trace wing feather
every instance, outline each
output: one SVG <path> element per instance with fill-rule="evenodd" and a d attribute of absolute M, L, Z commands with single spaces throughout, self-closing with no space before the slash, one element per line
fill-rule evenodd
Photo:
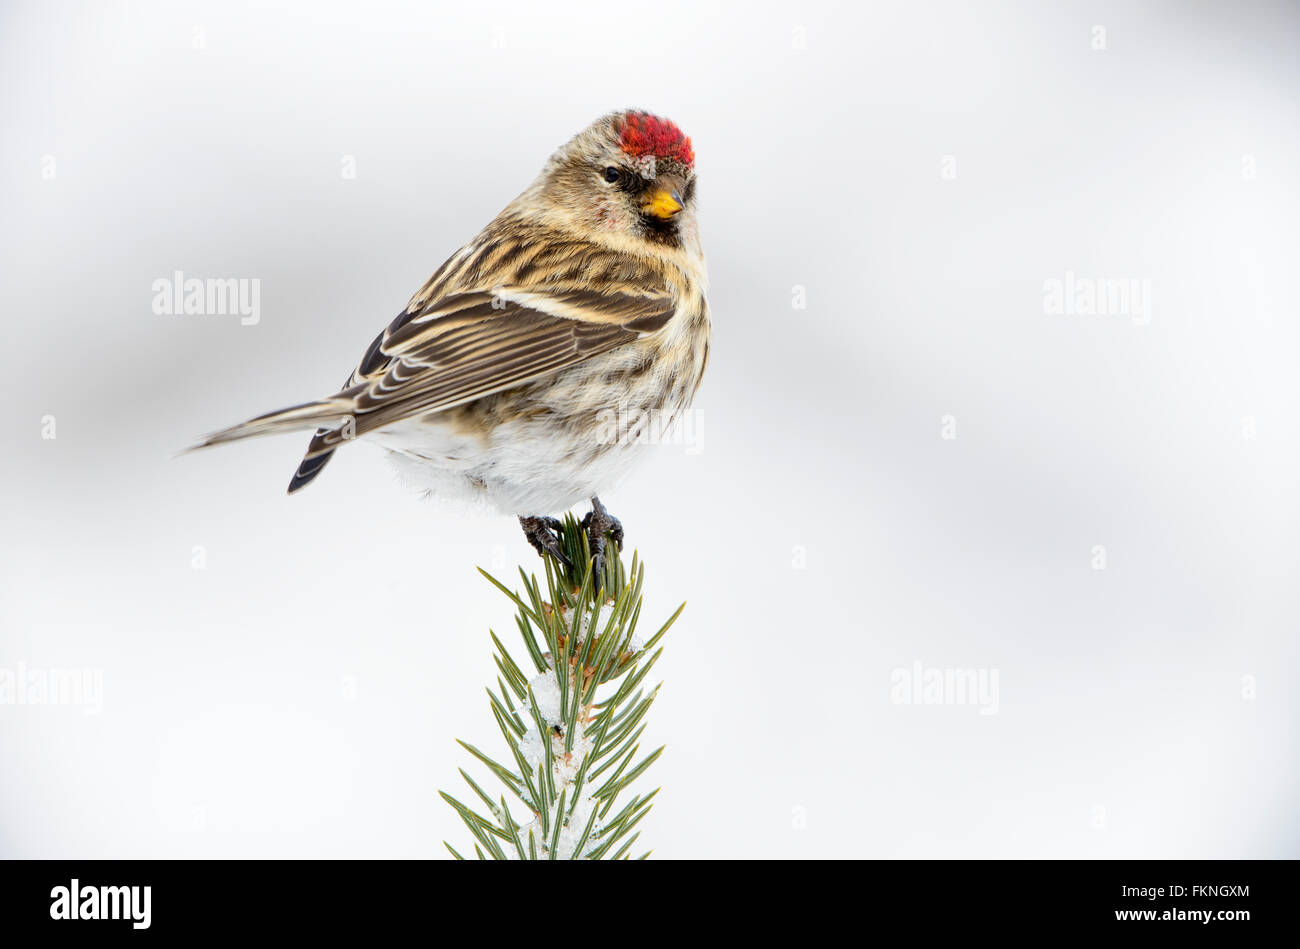
<path fill-rule="evenodd" d="M 410 304 L 371 344 L 340 396 L 349 397 L 355 407 L 354 426 L 319 431 L 313 438 L 290 491 L 309 483 L 342 441 L 405 418 L 445 410 L 563 370 L 663 329 L 676 311 L 676 297 L 657 273 L 595 248 L 553 246 L 545 252 L 534 250 L 540 245 L 517 241 L 504 248 L 489 240 L 476 247 L 471 245 L 449 259 L 413 298 Z M 478 273 L 482 263 L 496 253 L 491 270 L 513 283 L 484 289 Z M 581 275 L 607 271 L 616 288 L 606 292 L 587 288 Z"/>
<path fill-rule="evenodd" d="M 675 310 L 670 295 L 600 294 L 586 291 L 554 294 L 506 289 L 496 295 L 471 301 L 439 301 L 429 309 L 443 314 L 426 319 L 424 314 L 384 333 L 375 352 L 387 358 L 370 358 L 370 371 L 346 391 L 355 404 L 355 434 L 360 435 L 403 418 L 450 408 L 567 368 L 663 328 Z M 312 450 L 331 449 L 345 438 L 341 430 L 318 435 Z"/>

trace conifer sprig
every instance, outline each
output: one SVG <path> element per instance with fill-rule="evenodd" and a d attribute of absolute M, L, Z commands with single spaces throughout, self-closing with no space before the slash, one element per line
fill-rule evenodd
<path fill-rule="evenodd" d="M 631 859 L 641 823 L 659 790 L 638 794 L 615 812 L 617 798 L 660 757 L 662 746 L 642 756 L 640 741 L 658 686 L 648 691 L 641 685 L 663 651 L 657 644 L 683 611 L 684 603 L 650 639 L 642 641 L 637 635 L 645 570 L 635 553 L 627 569 L 615 544 L 609 539 L 599 593 L 593 576 L 586 532 L 572 516 L 565 516 L 558 542 L 569 564 L 544 556 L 544 584 L 520 568 L 521 594 L 479 569 L 517 608 L 516 623 L 532 674 L 526 673 L 492 630 L 498 690 L 487 689 L 489 705 L 508 750 L 508 758 L 499 762 L 472 745 L 458 742 L 505 787 L 506 794 L 491 795 L 463 769 L 459 772 L 483 808 L 477 811 L 444 791 L 440 796 L 456 811 L 474 839 L 474 852 L 479 859 Z M 456 859 L 465 859 L 449 842 L 445 845 Z"/>

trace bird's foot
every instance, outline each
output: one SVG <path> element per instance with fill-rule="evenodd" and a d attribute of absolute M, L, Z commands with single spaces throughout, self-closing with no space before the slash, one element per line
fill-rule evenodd
<path fill-rule="evenodd" d="M 561 549 L 558 538 L 563 527 L 562 522 L 553 517 L 531 517 L 520 516 L 519 521 L 527 540 L 541 556 L 550 555 L 567 567 L 572 565 Z"/>
<path fill-rule="evenodd" d="M 624 531 L 620 521 L 608 512 L 598 497 L 592 496 L 592 510 L 581 520 L 581 525 L 586 531 L 590 550 L 592 554 L 593 583 L 597 592 L 601 591 L 604 566 L 606 561 L 605 552 L 608 535 L 621 550 L 623 545 Z"/>

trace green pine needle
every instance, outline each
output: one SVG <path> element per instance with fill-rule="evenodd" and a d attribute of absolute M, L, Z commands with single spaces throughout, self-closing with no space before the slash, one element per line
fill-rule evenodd
<path fill-rule="evenodd" d="M 517 770 L 511 769 L 466 742 L 458 742 L 509 794 L 490 795 L 465 769 L 460 772 L 491 818 L 440 791 L 471 835 L 478 859 L 525 859 L 628 859 L 641 830 L 633 831 L 650 810 L 658 791 L 634 796 L 611 818 L 616 799 L 660 757 L 662 746 L 633 765 L 658 686 L 643 691 L 642 683 L 662 652 L 658 642 L 683 613 L 683 603 L 648 643 L 641 645 L 634 635 L 641 612 L 645 566 L 634 553 L 628 569 L 612 539 L 607 537 L 605 565 L 599 577 L 595 575 L 586 532 L 572 515 L 565 516 L 557 541 L 569 564 L 546 555 L 540 577 L 519 570 L 519 593 L 481 569 L 480 573 L 509 599 L 516 612 L 515 622 L 535 673 L 533 679 L 517 664 L 499 637 L 490 629 L 498 691 L 488 688 L 489 706 Z M 548 721 L 538 705 L 537 690 L 559 699 L 556 721 Z M 566 827 L 580 820 L 583 828 L 572 849 L 559 843 Z M 524 806 L 522 819 L 510 810 L 509 796 Z M 465 859 L 450 843 L 444 842 L 453 859 Z"/>

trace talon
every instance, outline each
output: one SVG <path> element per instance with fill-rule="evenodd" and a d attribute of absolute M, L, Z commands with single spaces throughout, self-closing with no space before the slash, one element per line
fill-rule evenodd
<path fill-rule="evenodd" d="M 551 556 L 567 568 L 572 567 L 571 563 L 560 547 L 558 537 L 563 525 L 558 519 L 551 517 L 530 517 L 520 516 L 519 521 L 526 538 L 540 556 Z"/>
<path fill-rule="evenodd" d="M 599 594 L 603 585 L 603 573 L 606 560 L 605 554 L 607 533 L 620 550 L 623 544 L 624 532 L 620 521 L 609 513 L 597 496 L 592 496 L 592 510 L 581 520 L 581 525 L 586 531 L 592 556 L 593 576 L 595 591 Z"/>

